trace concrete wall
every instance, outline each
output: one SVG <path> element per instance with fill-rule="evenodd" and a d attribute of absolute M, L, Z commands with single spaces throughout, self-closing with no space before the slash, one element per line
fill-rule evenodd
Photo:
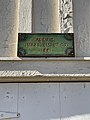
<path fill-rule="evenodd" d="M 59 1 L 55 0 L 57 1 L 53 0 L 33 0 L 33 10 L 32 12 L 33 16 L 32 14 L 33 18 L 33 22 L 32 20 L 33 24 L 32 22 L 33 26 L 33 32 L 40 33 L 56 33 L 60 32 L 60 26 L 59 11 Z"/>
<path fill-rule="evenodd" d="M 14 120 L 13 116 L 15 116 L 15 113 L 20 113 L 20 118 L 19 116 L 18 120 L 60 120 L 90 120 L 90 106 L 89 108 L 90 100 L 90 84 L 86 83 L 67 83 L 69 84 L 63 83 L 41 83 L 43 84 L 37 83 L 39 84 L 34 83 L 30 84 L 31 83 L 17 83 L 13 84 L 7 83 L 9 84 L 0 84 L 0 111 L 4 111 L 2 112 L 4 113 L 0 112 L 0 118 L 6 118 L 11 116 L 12 120 Z M 9 115 L 5 112 L 5 111 L 9 112 Z M 5 115 L 7 114 L 7 116 Z M 10 114 L 11 112 L 11 115 Z"/>
<path fill-rule="evenodd" d="M 59 20 L 58 18 L 59 12 L 58 7 L 59 3 L 54 1 L 50 3 L 51 0 L 49 0 L 49 4 L 46 3 L 45 0 L 38 3 L 38 0 L 37 1 L 27 0 L 24 4 L 24 0 L 17 1 L 5 0 L 1 0 L 0 3 L 0 10 L 1 8 L 0 17 L 0 43 L 0 56 L 2 57 L 6 56 L 11 57 L 16 57 L 17 49 L 17 38 L 18 32 L 55 32 L 55 30 L 58 30 L 59 31 L 58 25 Z M 38 61 L 35 57 L 34 61 L 32 58 L 27 59 L 32 61 L 23 61 L 23 59 L 19 58 L 22 61 L 13 61 L 16 59 L 11 59 L 12 61 L 6 62 L 4 61 L 2 62 L 3 59 L 1 57 L 0 59 L 0 66 L 2 66 L 0 69 L 1 71 L 8 70 L 13 70 L 15 69 L 19 71 L 20 70 L 36 70 L 43 74 L 47 73 L 47 74 L 51 73 L 58 74 L 68 74 L 84 74 L 84 72 L 89 74 L 90 69 L 89 65 L 90 61 L 90 58 L 85 61 L 85 59 L 84 57 L 81 61 L 75 58 L 73 58 L 73 62 L 71 58 L 69 58 L 69 63 L 67 58 L 65 61 L 65 58 L 56 58 L 52 59 L 51 57 L 48 62 L 48 58 L 43 58 L 43 60 L 38 58 Z M 89 27 L 90 26 L 89 19 L 90 14 L 89 9 L 90 2 L 89 0 L 83 1 L 85 0 L 80 1 L 76 0 L 73 0 L 74 22 L 75 45 L 76 53 L 76 57 L 79 56 L 77 57 L 83 56 L 81 57 L 88 56 L 89 56 L 90 52 L 89 51 L 90 48 L 89 33 L 90 32 Z M 47 29 L 50 31 L 46 31 L 46 27 L 42 27 L 41 23 L 42 23 L 42 21 L 45 26 L 51 25 L 50 29 Z M 53 13 L 53 6 L 55 7 L 55 11 Z M 50 8 L 52 9 L 48 12 L 48 9 Z M 54 26 L 55 24 L 56 28 L 54 30 Z M 19 19 L 19 25 L 18 22 L 18 17 Z M 4 58 L 5 61 L 7 58 Z M 45 9 L 45 11 L 44 11 L 43 9 Z M 42 11 L 42 9 L 43 10 L 43 14 Z M 33 29 L 32 27 L 33 24 Z M 19 3 L 19 7 L 18 6 Z M 32 6 L 33 4 L 33 8 Z M 52 16 L 52 20 L 51 18 Z"/>
<path fill-rule="evenodd" d="M 77 56 L 90 56 L 90 20 L 89 22 L 90 16 L 90 0 L 73 0 L 74 14 L 74 27 L 75 39 L 76 55 Z"/>
<path fill-rule="evenodd" d="M 18 120 L 35 120 L 33 119 L 42 120 L 80 120 L 90 120 L 90 106 L 89 108 L 90 100 L 90 83 L 59 83 L 51 84 L 53 83 L 41 84 L 32 84 L 28 83 L 28 84 L 22 83 L 24 84 L 18 83 L 12 84 L 6 83 L 8 84 L 0 84 L 0 111 L 15 112 L 15 113 L 19 112 L 21 115 Z M 44 0 L 39 3 L 36 0 L 36 6 L 34 1 L 34 7 L 33 9 L 35 14 L 31 19 L 32 13 L 32 5 L 30 0 L 21 0 L 19 4 L 20 7 L 18 12 L 18 1 L 14 0 L 0 0 L 0 53 L 0 57 L 8 56 L 9 57 L 16 57 L 17 47 L 16 48 L 17 42 L 17 33 L 20 32 L 59 32 L 60 30 L 58 27 L 58 13 L 57 9 L 58 4 L 55 4 L 55 2 L 55 0 L 51 0 L 54 2 L 48 4 Z M 54 82 L 57 81 L 64 80 L 68 79 L 73 81 L 73 76 L 75 76 L 74 80 L 78 81 L 83 79 L 84 80 L 90 80 L 90 58 L 85 60 L 85 58 L 83 59 L 60 58 L 48 59 L 47 58 L 43 59 L 31 59 L 24 60 L 22 59 L 19 61 L 15 59 L 8 58 L 0 58 L 0 80 L 1 82 L 9 80 L 13 82 L 20 80 L 25 82 L 26 78 L 30 82 L 33 78 L 38 81 L 43 79 L 43 75 L 46 82 L 47 78 L 45 75 L 51 75 L 52 78 L 48 77 L 48 81 L 53 81 L 50 79 L 53 78 Z M 74 24 L 75 42 L 76 56 L 80 57 L 81 56 L 90 56 L 90 51 L 89 53 L 90 45 L 89 37 L 90 31 L 89 19 L 90 15 L 90 0 L 73 0 L 74 16 Z M 51 5 L 52 10 L 49 11 L 49 15 L 47 15 L 48 11 L 43 7 L 50 7 Z M 45 11 L 41 12 L 45 15 L 42 18 L 40 12 L 45 9 Z M 52 13 L 54 3 L 55 10 L 57 10 Z M 56 77 L 53 77 L 52 74 L 57 75 Z M 51 20 L 51 14 L 54 17 Z M 0 117 L 4 116 L 0 113 Z M 36 72 L 38 76 L 35 77 Z M 18 22 L 18 17 L 19 19 L 19 25 Z M 32 19 L 35 20 L 36 21 L 32 21 Z M 33 27 L 31 26 L 33 22 Z M 19 26 L 19 31 L 17 30 Z M 54 13 L 57 11 L 57 14 Z M 62 76 L 64 76 L 62 80 Z M 56 27 L 55 29 L 54 24 Z M 81 78 L 77 77 L 80 76 Z M 40 6 L 40 10 L 39 7 L 37 7 Z M 19 17 L 18 15 L 19 12 Z"/>
<path fill-rule="evenodd" d="M 47 1 L 49 2 L 48 4 L 45 0 L 40 2 L 37 0 L 38 1 L 33 1 L 33 14 L 31 14 L 32 12 L 32 1 L 28 0 L 25 2 L 22 0 L 20 0 L 20 4 L 17 0 L 16 1 L 12 0 L 13 1 L 7 0 L 1 0 L 0 3 L 0 43 L 0 56 L 4 56 L 15 57 L 17 53 L 17 36 L 18 32 L 56 32 L 60 32 L 60 22 L 58 17 L 59 13 L 58 6 L 58 2 L 52 1 L 54 2 Z M 83 1 L 85 0 L 80 1 L 76 0 L 73 0 L 74 18 L 74 25 L 75 43 L 75 48 L 76 56 L 80 57 L 81 56 L 90 56 L 90 43 L 89 39 L 90 29 L 90 24 L 89 20 L 90 12 L 90 2 L 89 0 Z M 20 7 L 19 8 L 20 11 L 18 11 L 18 2 Z M 18 16 L 19 17 L 19 26 L 18 25 Z M 19 27 L 19 30 L 20 31 L 17 31 L 18 27 Z M 20 13 L 19 16 L 18 13 Z"/>
<path fill-rule="evenodd" d="M 18 26 L 19 31 L 17 32 L 24 33 L 29 33 L 27 32 L 31 33 L 32 31 L 32 0 L 24 0 L 26 1 L 22 0 L 19 0 L 19 28 Z"/>
<path fill-rule="evenodd" d="M 89 28 L 90 24 L 89 20 L 90 12 L 89 13 L 90 6 L 90 2 L 89 0 L 83 1 L 85 0 L 80 1 L 76 0 L 73 0 L 73 10 L 74 14 L 73 18 L 74 26 L 75 42 L 75 49 L 76 55 L 77 57 L 84 56 L 82 57 L 86 56 L 90 56 L 90 40 L 89 42 L 90 26 Z M 48 2 L 48 4 L 46 0 L 41 1 L 41 2 L 37 0 L 38 1 L 33 1 L 33 20 L 32 22 L 33 26 L 33 30 L 31 31 L 36 32 L 60 32 L 60 27 L 59 29 L 60 23 L 60 22 L 58 18 L 59 13 L 57 12 L 59 12 L 58 8 L 58 4 L 57 0 L 56 2 L 54 1 L 50 3 L 50 0 Z M 26 16 L 22 16 L 27 20 L 27 16 L 29 15 L 25 15 Z M 31 21 L 28 21 L 28 25 L 30 22 Z M 22 11 L 23 13 L 24 14 L 24 10 Z M 21 26 L 20 24 L 19 28 Z M 24 28 L 25 27 L 21 28 L 24 29 Z M 30 32 L 29 30 L 28 32 Z M 28 27 L 27 28 L 28 30 Z"/>

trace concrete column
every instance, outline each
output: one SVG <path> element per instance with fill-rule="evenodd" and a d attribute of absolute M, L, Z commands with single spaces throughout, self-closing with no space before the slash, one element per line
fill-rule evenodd
<path fill-rule="evenodd" d="M 12 57 L 10 56 L 15 57 L 17 54 L 17 45 L 18 29 L 18 0 L 0 0 L 0 57 Z"/>
<path fill-rule="evenodd" d="M 33 32 L 38 33 L 59 33 L 60 31 L 60 26 L 59 11 L 59 0 L 33 0 Z"/>
<path fill-rule="evenodd" d="M 32 31 L 32 0 L 20 0 L 19 7 L 19 33 L 31 33 Z M 38 0 L 36 0 L 36 1 L 37 1 Z"/>
<path fill-rule="evenodd" d="M 74 26 L 75 40 L 76 56 L 80 57 L 81 56 L 86 56 L 86 57 L 90 56 L 90 0 L 73 0 L 74 12 Z"/>

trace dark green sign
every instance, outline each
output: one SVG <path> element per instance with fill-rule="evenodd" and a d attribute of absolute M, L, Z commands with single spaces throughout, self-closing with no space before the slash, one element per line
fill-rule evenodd
<path fill-rule="evenodd" d="M 74 55 L 74 34 L 72 33 L 49 33 L 51 34 L 47 33 L 36 33 L 38 34 L 34 33 L 36 34 L 26 33 L 19 33 L 18 36 L 18 56 L 21 57 L 52 57 L 50 56 L 54 57 L 53 56 L 57 57 L 61 56 L 64 57 L 62 56 L 66 57 L 64 56 L 69 57 L 73 57 Z"/>

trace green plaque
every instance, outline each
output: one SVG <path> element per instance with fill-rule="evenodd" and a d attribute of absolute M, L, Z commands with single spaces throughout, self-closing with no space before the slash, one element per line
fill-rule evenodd
<path fill-rule="evenodd" d="M 74 34 L 72 33 L 37 33 L 33 34 L 29 33 L 19 33 L 18 36 L 18 56 L 21 57 L 73 57 L 75 55 L 74 52 Z"/>

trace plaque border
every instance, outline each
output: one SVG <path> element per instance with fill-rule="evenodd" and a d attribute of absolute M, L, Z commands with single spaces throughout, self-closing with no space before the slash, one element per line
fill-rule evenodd
<path fill-rule="evenodd" d="M 27 57 L 39 58 L 46 57 L 44 58 L 55 57 L 75 57 L 75 52 L 74 39 L 74 33 L 18 33 L 18 45 L 17 52 L 17 56 L 20 57 L 29 58 Z M 73 34 L 73 39 L 72 43 L 73 47 L 73 55 L 68 56 L 70 55 L 63 55 L 61 54 L 62 55 L 58 54 L 43 54 L 45 55 L 41 54 L 39 55 L 35 54 L 37 55 L 34 54 L 26 56 L 22 56 L 24 55 L 20 56 L 19 53 L 18 49 L 19 47 L 19 40 L 20 34 L 25 34 L 29 35 L 27 34 L 32 35 L 54 35 L 67 34 Z"/>

